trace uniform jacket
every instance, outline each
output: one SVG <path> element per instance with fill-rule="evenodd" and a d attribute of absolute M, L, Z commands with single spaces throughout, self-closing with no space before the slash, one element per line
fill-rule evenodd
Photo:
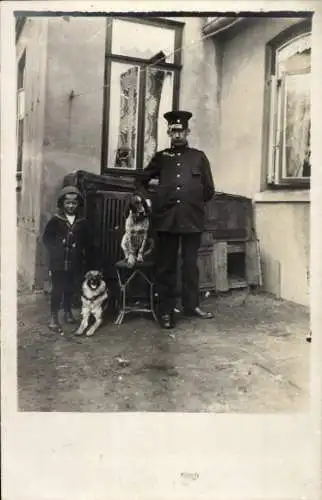
<path fill-rule="evenodd" d="M 172 147 L 156 153 L 147 167 L 139 175 L 137 179 L 137 189 L 147 189 L 149 181 L 153 178 L 157 178 L 159 182 L 153 202 L 153 225 L 155 230 L 176 233 L 196 233 L 203 232 L 205 219 L 205 203 L 211 199 L 214 193 L 214 184 L 209 162 L 205 154 L 198 150 L 186 146 L 178 148 Z"/>
<path fill-rule="evenodd" d="M 43 242 L 48 251 L 49 257 L 49 267 L 51 271 L 56 271 L 60 270 L 80 272 L 86 268 L 87 269 L 92 250 L 91 237 L 88 224 L 86 219 L 76 217 L 72 226 L 63 214 L 58 213 L 53 216 L 46 225 L 43 236 Z"/>

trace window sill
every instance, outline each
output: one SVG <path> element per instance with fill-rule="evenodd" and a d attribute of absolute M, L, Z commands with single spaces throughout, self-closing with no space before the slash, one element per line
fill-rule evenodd
<path fill-rule="evenodd" d="M 254 203 L 310 203 L 310 189 L 304 190 L 290 190 L 266 191 L 260 192 L 255 194 L 254 199 Z"/>

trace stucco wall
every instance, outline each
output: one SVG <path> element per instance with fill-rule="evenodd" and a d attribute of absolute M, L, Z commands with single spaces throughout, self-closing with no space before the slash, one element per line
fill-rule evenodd
<path fill-rule="evenodd" d="M 309 280 L 310 224 L 310 207 L 308 203 L 280 203 L 268 204 L 256 204 L 256 218 L 262 254 L 264 281 L 267 291 L 271 292 L 284 299 L 305 305 L 309 305 Z"/>
<path fill-rule="evenodd" d="M 33 18 L 27 20 L 17 46 L 17 61 L 26 48 L 25 81 L 25 103 L 24 136 L 22 173 L 22 191 L 17 195 L 18 207 L 18 270 L 21 277 L 31 288 L 35 283 L 37 244 L 39 237 L 39 231 L 41 207 L 42 161 L 42 151 L 44 120 L 45 94 L 45 81 L 47 57 L 47 21 L 40 18 Z"/>
<path fill-rule="evenodd" d="M 57 190 L 61 183 L 64 176 L 72 171 L 82 169 L 96 173 L 100 172 L 102 129 L 104 70 L 106 23 L 105 18 L 86 18 L 70 17 L 65 19 L 59 17 L 49 19 L 48 34 L 48 64 L 46 88 L 47 92 L 46 99 L 44 145 L 44 183 L 43 210 L 45 219 L 54 208 Z M 76 95 L 70 100 L 71 91 Z"/>
<path fill-rule="evenodd" d="M 216 46 L 211 38 L 202 39 L 202 18 L 184 18 L 180 20 L 185 22 L 183 41 L 182 61 L 183 67 L 181 74 L 180 101 L 180 108 L 188 110 L 192 112 L 193 116 L 190 121 L 191 133 L 189 139 L 191 146 L 205 151 L 210 161 L 214 176 L 216 176 L 218 170 L 219 126 L 219 85 L 218 76 L 220 73 L 220 49 Z"/>
<path fill-rule="evenodd" d="M 220 131 L 220 161 L 215 173 L 218 188 L 227 192 L 240 194 L 253 198 L 262 189 L 262 164 L 264 91 L 265 71 L 265 44 L 280 32 L 298 21 L 291 19 L 261 19 L 225 43 L 223 50 L 223 57 L 221 86 Z M 266 203 L 256 202 L 254 206 L 257 232 L 260 241 L 263 275 L 264 289 L 282 298 L 305 305 L 309 303 L 308 288 L 309 250 L 309 203 L 283 202 L 286 193 L 280 192 L 280 202 Z"/>

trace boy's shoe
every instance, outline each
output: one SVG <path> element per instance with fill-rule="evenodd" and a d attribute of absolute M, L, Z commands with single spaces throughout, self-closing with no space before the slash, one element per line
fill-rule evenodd
<path fill-rule="evenodd" d="M 49 325 L 49 329 L 57 333 L 62 333 L 63 331 L 61 326 L 58 320 L 58 319 L 57 315 L 52 315 L 50 318 Z"/>
<path fill-rule="evenodd" d="M 159 320 L 161 328 L 166 329 L 173 329 L 175 325 L 173 314 L 168 314 L 167 313 L 160 315 L 160 316 Z"/>

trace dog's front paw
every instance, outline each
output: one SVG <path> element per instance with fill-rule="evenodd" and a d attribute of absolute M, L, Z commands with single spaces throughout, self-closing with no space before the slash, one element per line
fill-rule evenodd
<path fill-rule="evenodd" d="M 143 261 L 143 255 L 142 254 L 138 254 L 137 258 L 137 262 L 142 263 Z"/>
<path fill-rule="evenodd" d="M 74 334 L 78 336 L 83 335 L 83 334 L 85 330 L 85 329 L 80 327 L 76 329 L 74 333 Z"/>
<path fill-rule="evenodd" d="M 89 337 L 93 336 L 96 330 L 96 328 L 91 328 L 86 332 L 86 336 Z"/>
<path fill-rule="evenodd" d="M 128 259 L 127 263 L 129 267 L 133 267 L 135 264 L 135 258 L 132 254 Z"/>

